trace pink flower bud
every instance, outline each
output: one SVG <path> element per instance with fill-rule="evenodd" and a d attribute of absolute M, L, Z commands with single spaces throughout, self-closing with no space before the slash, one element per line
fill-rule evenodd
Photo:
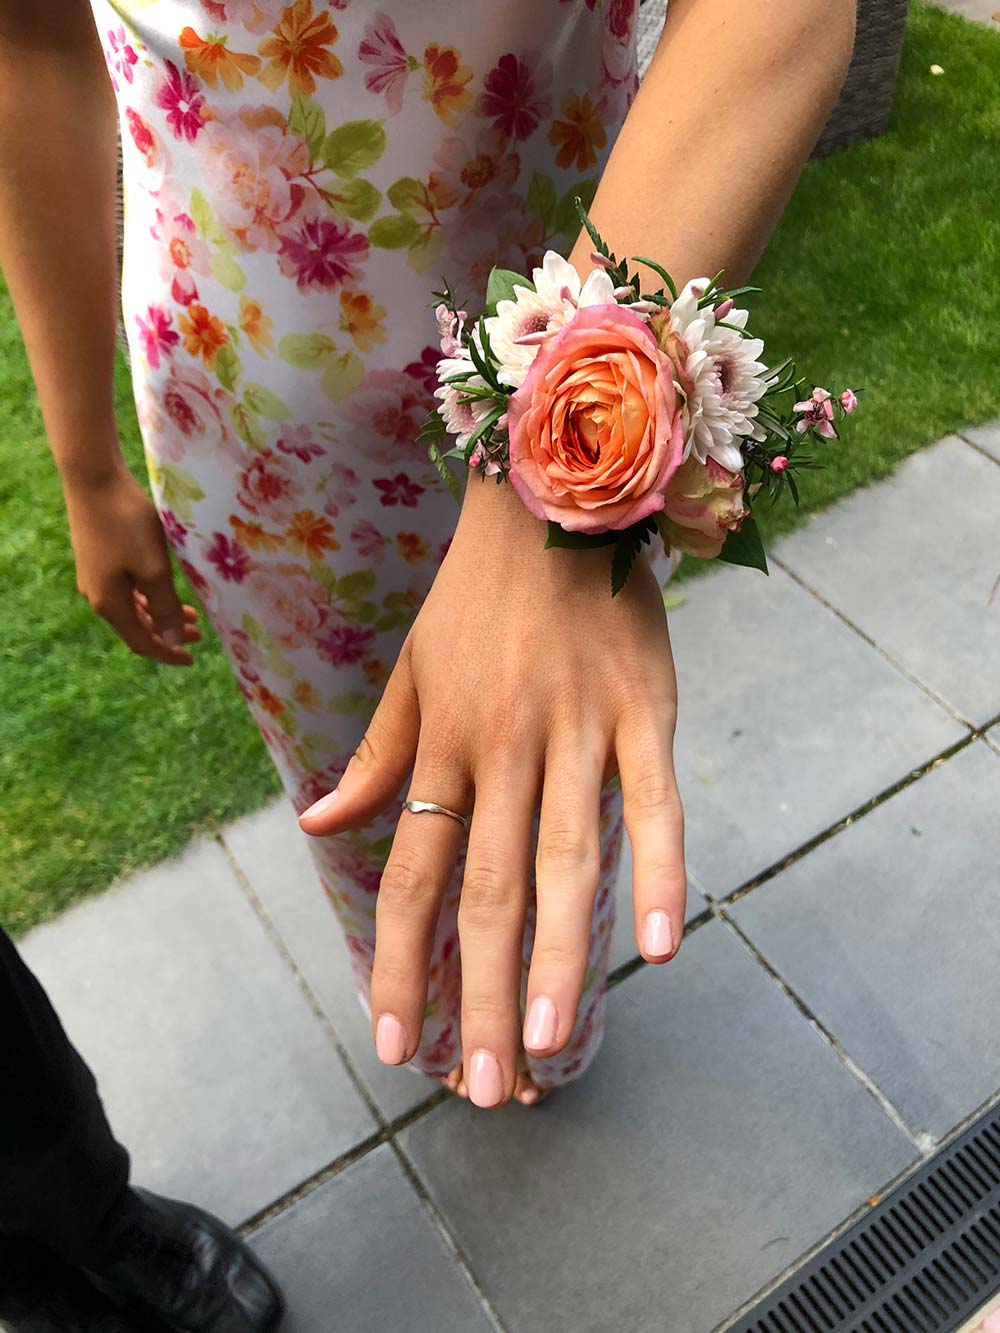
<path fill-rule="evenodd" d="M 482 463 L 484 456 L 481 444 L 477 444 L 469 458 L 468 462 L 468 466 L 473 468 L 478 466 Z"/>
<path fill-rule="evenodd" d="M 623 308 L 628 309 L 637 314 L 649 314 L 658 312 L 660 308 L 656 303 L 644 300 L 637 300 L 625 304 Z"/>
<path fill-rule="evenodd" d="M 704 288 L 698 285 L 694 285 L 690 288 L 693 295 L 699 298 L 704 294 Z"/>
<path fill-rule="evenodd" d="M 576 300 L 571 291 L 568 285 L 563 285 L 560 290 L 559 296 L 561 300 L 571 302 L 576 305 Z"/>
<path fill-rule="evenodd" d="M 733 308 L 734 304 L 733 298 L 729 298 L 715 309 L 715 318 L 723 321 Z"/>
<path fill-rule="evenodd" d="M 770 467 L 773 472 L 779 473 L 785 470 L 788 466 L 789 461 L 786 456 L 780 455 L 772 459 Z"/>
<path fill-rule="evenodd" d="M 614 266 L 609 259 L 595 251 L 591 253 L 590 258 L 591 262 L 597 267 L 605 269 L 609 269 Z"/>
<path fill-rule="evenodd" d="M 846 414 L 850 414 L 854 412 L 858 405 L 858 400 L 855 393 L 851 390 L 847 388 L 840 396 L 840 402 L 843 409 Z"/>
<path fill-rule="evenodd" d="M 630 285 L 626 285 L 615 288 L 613 294 L 616 300 L 621 300 L 625 298 L 630 298 L 634 296 L 634 288 Z"/>

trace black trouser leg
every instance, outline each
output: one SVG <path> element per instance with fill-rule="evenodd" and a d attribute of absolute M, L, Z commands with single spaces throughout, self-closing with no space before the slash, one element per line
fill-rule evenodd
<path fill-rule="evenodd" d="M 69 1041 L 41 985 L 26 966 L 8 936 L 0 928 L 0 1235 L 30 1238 L 51 1248 L 72 1263 L 87 1263 L 101 1227 L 123 1199 L 128 1185 L 129 1158 L 125 1149 L 114 1139 L 102 1108 L 94 1077 Z"/>

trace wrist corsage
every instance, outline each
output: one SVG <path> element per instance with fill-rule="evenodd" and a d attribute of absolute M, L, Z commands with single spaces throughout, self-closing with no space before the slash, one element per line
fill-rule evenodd
<path fill-rule="evenodd" d="M 786 489 L 798 504 L 796 473 L 819 465 L 804 447 L 816 440 L 837 438 L 836 420 L 855 411 L 858 397 L 849 389 L 836 396 L 817 386 L 808 397 L 790 359 L 771 369 L 762 359 L 765 344 L 747 331 L 748 312 L 735 306 L 736 298 L 760 288 L 724 289 L 719 275 L 689 282 L 679 294 L 669 273 L 653 260 L 637 256 L 630 261 L 653 272 L 663 285 L 643 292 L 641 276 L 610 252 L 577 199 L 577 209 L 594 245 L 593 269 L 582 285 L 576 269 L 554 251 L 548 251 L 531 279 L 494 267 L 488 280 L 485 314 L 471 322 L 449 289 L 434 294 L 441 341 L 436 407 L 420 433 L 436 466 L 457 496 L 458 484 L 445 459 L 458 456 L 485 477 L 510 482 L 529 511 L 549 525 L 546 546 L 575 547 L 613 545 L 612 596 L 621 589 L 641 548 L 658 533 L 667 549 L 768 570 L 752 507 L 761 496 L 775 501 Z"/>

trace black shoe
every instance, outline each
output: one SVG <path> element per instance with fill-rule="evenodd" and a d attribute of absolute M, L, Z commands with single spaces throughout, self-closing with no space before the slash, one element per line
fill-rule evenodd
<path fill-rule="evenodd" d="M 0 1246 L 0 1329 L 5 1333 L 136 1333 L 136 1323 L 96 1290 L 77 1269 L 71 1268 L 50 1252 L 28 1242 L 10 1241 Z M 143 1333 L 153 1333 L 153 1321 L 143 1324 Z M 164 1325 L 156 1324 L 155 1329 L 168 1333 Z"/>
<path fill-rule="evenodd" d="M 125 1213 L 105 1240 L 101 1262 L 84 1270 L 94 1283 L 130 1311 L 158 1318 L 178 1333 L 274 1333 L 284 1312 L 284 1302 L 274 1281 L 246 1244 L 220 1220 L 193 1205 L 161 1197 L 144 1190 L 130 1190 Z"/>

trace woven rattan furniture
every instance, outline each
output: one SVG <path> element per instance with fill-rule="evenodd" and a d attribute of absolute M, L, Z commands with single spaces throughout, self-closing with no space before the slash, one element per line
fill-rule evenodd
<path fill-rule="evenodd" d="M 908 0 L 858 0 L 856 32 L 853 55 L 840 97 L 813 151 L 813 157 L 822 156 L 853 143 L 876 136 L 886 127 L 891 111 L 908 11 Z M 638 37 L 639 69 L 644 73 L 658 41 L 665 15 L 665 0 L 644 0 L 640 9 Z M 793 0 L 774 0 L 775 3 L 789 3 Z"/>

